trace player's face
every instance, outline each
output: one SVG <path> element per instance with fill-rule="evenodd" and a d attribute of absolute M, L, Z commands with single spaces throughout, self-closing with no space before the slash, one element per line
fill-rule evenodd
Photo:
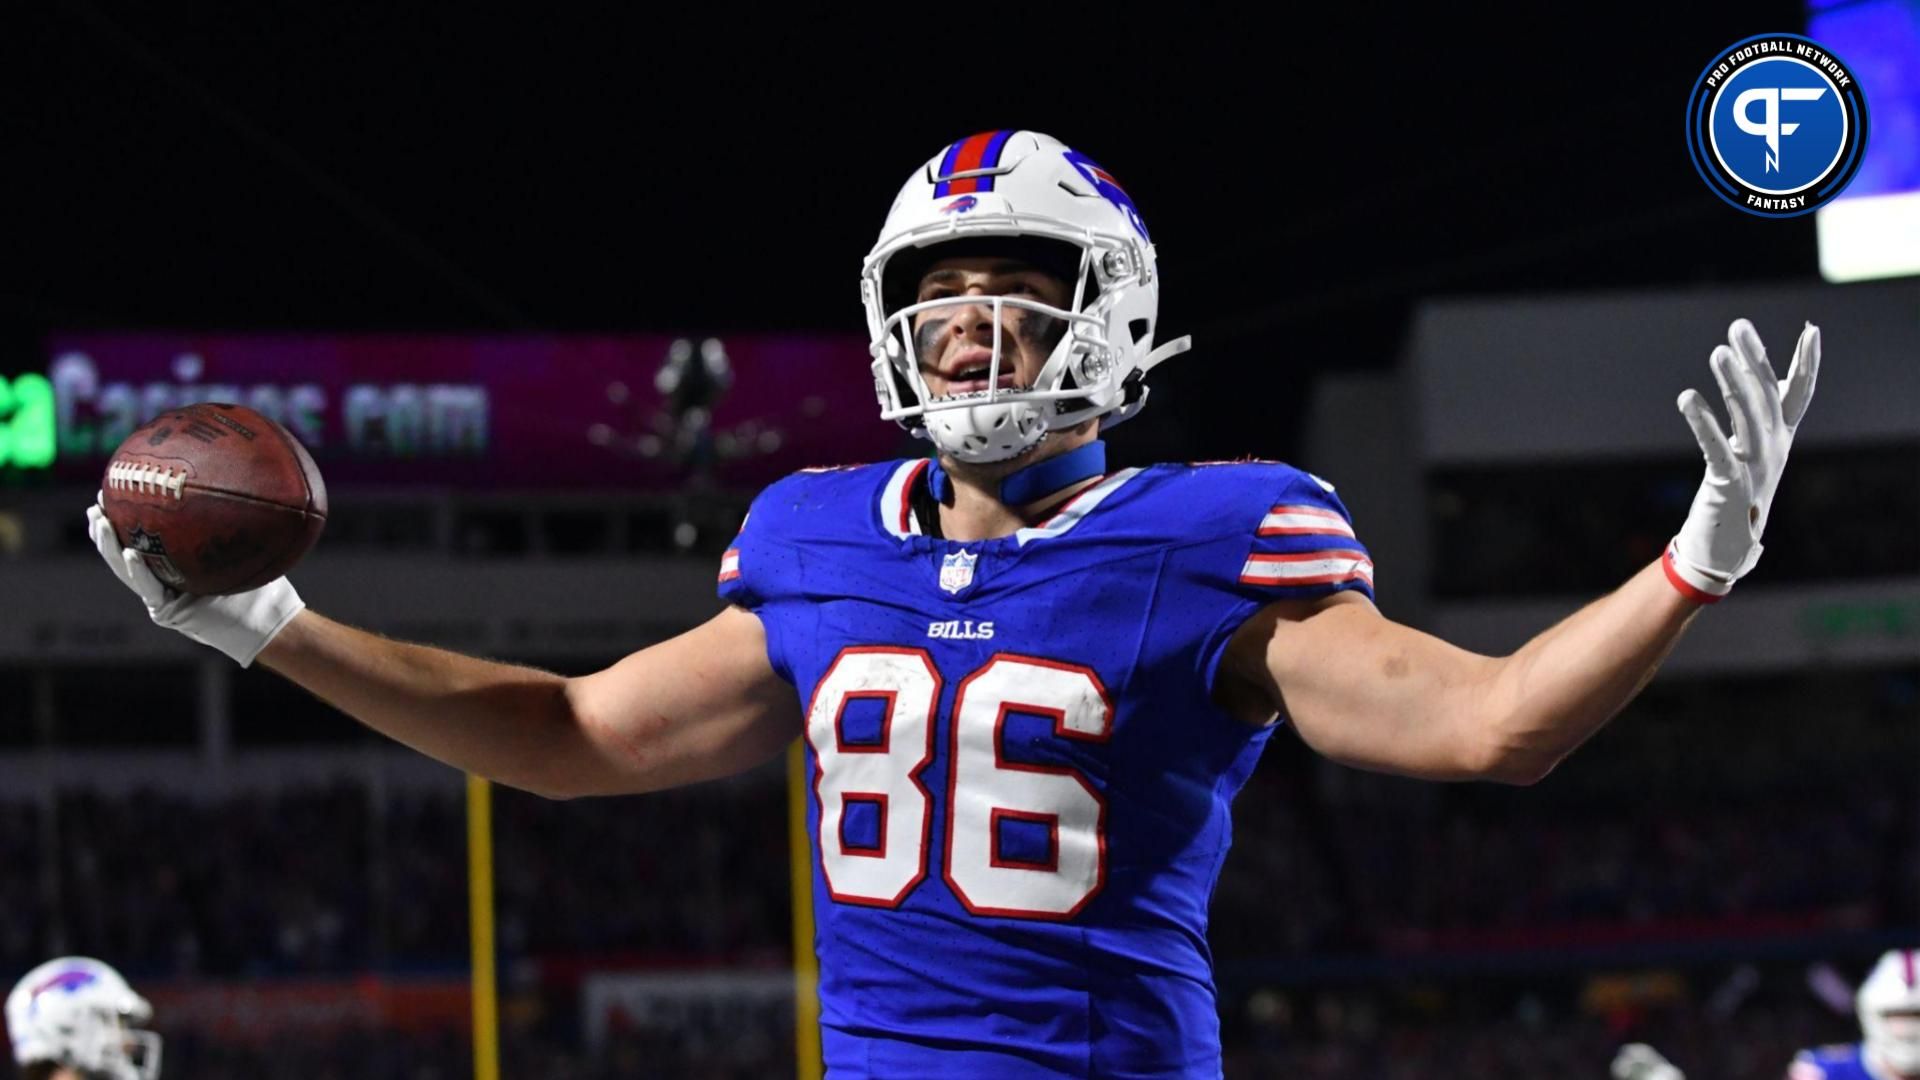
<path fill-rule="evenodd" d="M 1902 1077 L 1920 1077 L 1920 1058 L 1916 1058 L 1916 1051 L 1920 1051 L 1920 1009 L 1908 1008 L 1895 1008 L 1879 1012 L 1880 1030 L 1869 1040 L 1869 1048 L 1882 1065 L 1895 1075 Z"/>
<path fill-rule="evenodd" d="M 947 306 L 920 312 L 914 318 L 914 344 L 922 375 L 934 397 L 986 389 L 995 333 L 993 304 L 985 303 Z M 921 278 L 916 301 L 962 296 L 989 297 L 999 295 L 1022 297 L 1065 309 L 1070 297 L 1069 284 L 1024 262 L 988 257 L 966 257 L 939 260 Z M 1046 359 L 1065 332 L 1066 322 L 1044 314 L 1015 307 L 1002 307 L 1001 320 L 1002 352 L 1001 389 L 1023 389 L 1033 385 Z"/>

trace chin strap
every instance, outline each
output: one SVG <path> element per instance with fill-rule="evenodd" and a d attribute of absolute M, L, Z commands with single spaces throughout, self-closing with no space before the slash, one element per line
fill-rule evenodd
<path fill-rule="evenodd" d="M 1182 336 L 1153 349 L 1136 369 L 1127 376 L 1123 388 L 1123 402 L 1119 407 L 1101 416 L 1101 430 L 1104 431 L 1130 419 L 1140 411 L 1148 397 L 1148 388 L 1145 383 L 1145 375 L 1152 369 L 1164 361 L 1192 349 L 1191 336 Z"/>
<path fill-rule="evenodd" d="M 1008 506 L 1016 507 L 1028 504 L 1080 481 L 1106 474 L 1106 453 L 1103 441 L 1095 440 L 1086 445 L 1028 466 L 1006 476 L 1000 482 L 1000 500 Z M 942 504 L 950 502 L 952 495 L 952 480 L 935 458 L 927 469 L 927 482 L 930 493 Z"/>
<path fill-rule="evenodd" d="M 1136 369 L 1139 374 L 1143 375 L 1166 360 L 1186 352 L 1192 348 L 1192 339 L 1189 334 L 1165 343 L 1152 350 Z"/>

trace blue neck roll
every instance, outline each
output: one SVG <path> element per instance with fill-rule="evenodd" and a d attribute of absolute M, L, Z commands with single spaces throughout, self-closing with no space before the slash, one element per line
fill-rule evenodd
<path fill-rule="evenodd" d="M 1078 482 L 1106 474 L 1106 458 L 1104 442 L 1097 440 L 1070 451 L 1035 463 L 1010 474 L 1000 481 L 1000 501 L 1010 507 L 1023 506 Z M 936 458 L 930 464 L 927 475 L 929 490 L 935 499 L 943 504 L 951 501 L 952 481 Z"/>

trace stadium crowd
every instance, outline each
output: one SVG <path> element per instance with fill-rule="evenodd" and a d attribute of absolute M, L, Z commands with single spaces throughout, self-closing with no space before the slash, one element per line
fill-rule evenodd
<path fill-rule="evenodd" d="M 1920 749 L 1910 719 L 1920 672 L 1890 671 L 1656 686 L 1625 720 L 1535 788 L 1418 784 L 1330 767 L 1283 733 L 1235 804 L 1237 840 L 1214 897 L 1212 927 L 1230 1076 L 1599 1076 L 1614 1045 L 1652 1040 L 1699 1077 L 1773 1078 L 1796 1046 L 1847 1036 L 1850 1024 L 1778 967 L 1819 957 L 1864 960 L 1864 934 L 1920 926 L 1920 784 L 1906 765 Z M 389 790 L 348 782 L 214 799 L 146 791 L 65 790 L 49 801 L 0 798 L 0 903 L 0 962 L 21 971 L 57 951 L 109 956 L 141 986 L 418 974 L 458 979 L 468 958 L 464 809 L 459 789 Z M 682 1017 L 672 1029 L 628 1025 L 591 1052 L 582 1044 L 580 979 L 592 970 L 785 969 L 790 947 L 785 789 L 777 765 L 734 781 L 635 798 L 554 802 L 501 788 L 494 811 L 507 1075 L 586 1080 L 629 1075 L 742 1077 L 783 1074 L 792 1061 L 790 1008 L 764 1018 L 751 1039 Z M 280 1038 L 264 1048 L 186 1031 L 170 1042 L 170 1067 L 197 1077 L 425 1079 L 463 1075 L 467 1048 L 458 1034 Z M 1618 965 L 1685 970 L 1683 990 L 1632 1006 L 1596 1005 L 1576 985 Z M 1774 958 L 1767 989 L 1729 1009 L 1710 989 L 1750 955 Z M 1527 970 L 1487 982 L 1485 963 Z"/>

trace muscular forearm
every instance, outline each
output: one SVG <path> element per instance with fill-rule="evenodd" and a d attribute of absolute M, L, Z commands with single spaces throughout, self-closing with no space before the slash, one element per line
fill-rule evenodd
<path fill-rule="evenodd" d="M 304 610 L 267 645 L 256 660 L 381 733 L 452 766 L 548 796 L 563 793 L 576 748 L 583 745 L 567 696 L 567 680 L 556 674 L 469 657 L 436 648 L 397 642 L 341 624 Z"/>
<path fill-rule="evenodd" d="M 1544 774 L 1598 730 L 1648 682 L 1699 609 L 1676 592 L 1657 563 L 1648 566 L 1614 592 L 1591 603 L 1537 637 L 1495 666 L 1486 699 L 1494 759 L 1503 778 L 1534 779 Z"/>
<path fill-rule="evenodd" d="M 1803 334 L 1787 379 L 1776 384 L 1752 325 L 1740 319 L 1729 328 L 1731 345 L 1715 349 L 1711 367 L 1734 420 L 1734 436 L 1725 434 L 1698 394 L 1690 391 L 1679 400 L 1705 456 L 1706 474 L 1688 517 L 1662 560 L 1504 658 L 1480 655 L 1382 617 L 1365 599 L 1347 591 L 1313 600 L 1277 600 L 1241 626 L 1229 644 L 1218 699 L 1245 717 L 1282 712 L 1316 751 L 1357 767 L 1437 779 L 1483 778 L 1526 784 L 1543 776 L 1619 711 L 1652 677 L 1698 610 L 1694 603 L 1722 595 L 1757 561 L 1762 528 L 1795 430 L 1811 397 L 1819 362 L 1819 332 L 1810 326 Z"/>

